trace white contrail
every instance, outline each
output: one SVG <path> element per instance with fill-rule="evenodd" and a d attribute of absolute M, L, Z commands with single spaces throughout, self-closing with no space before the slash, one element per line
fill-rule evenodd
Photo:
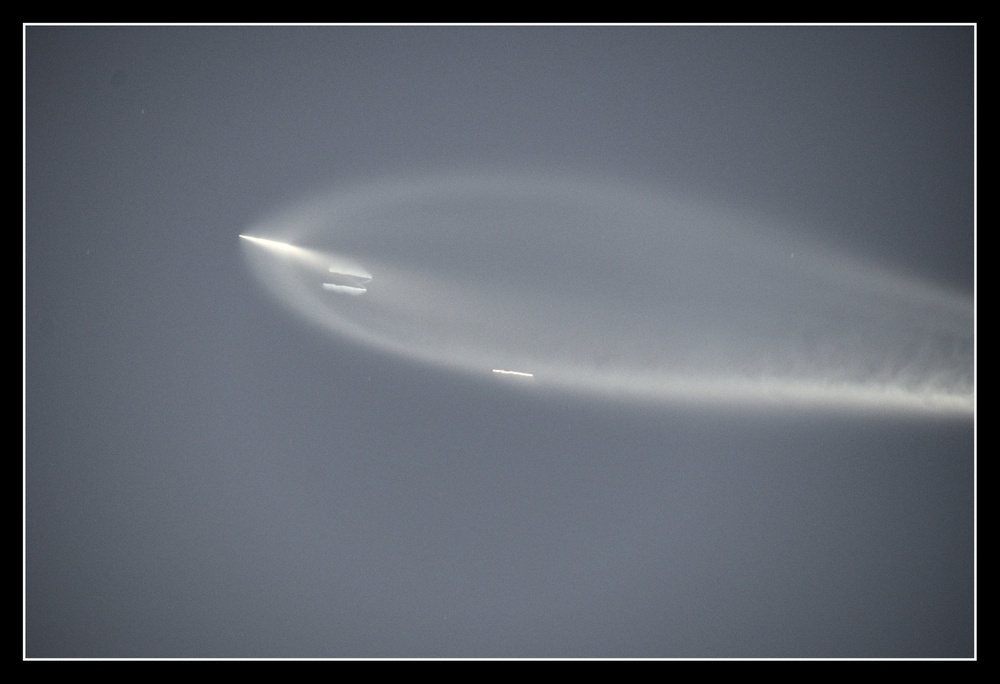
<path fill-rule="evenodd" d="M 972 298 L 821 249 L 806 239 L 706 207 L 610 184 L 558 178 L 470 174 L 380 183 L 327 195 L 261 223 L 243 235 L 248 261 L 271 292 L 293 310 L 338 335 L 422 361 L 476 373 L 535 379 L 539 386 L 604 395 L 760 411 L 797 409 L 920 412 L 971 415 L 974 409 Z"/>

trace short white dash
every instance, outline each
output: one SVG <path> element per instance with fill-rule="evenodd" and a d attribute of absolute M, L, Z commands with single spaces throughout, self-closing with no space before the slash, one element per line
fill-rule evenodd
<path fill-rule="evenodd" d="M 507 375 L 530 378 L 534 377 L 532 373 L 517 371 L 498 369 L 493 369 L 493 373 L 501 375 Z"/>

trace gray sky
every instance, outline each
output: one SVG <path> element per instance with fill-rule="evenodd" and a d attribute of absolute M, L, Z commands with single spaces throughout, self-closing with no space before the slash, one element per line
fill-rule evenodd
<path fill-rule="evenodd" d="M 330 188 L 475 172 L 593 178 L 679 197 L 755 226 L 770 225 L 798 244 L 822 246 L 871 267 L 971 303 L 973 288 L 973 31 L 972 27 L 345 28 L 27 27 L 25 35 L 26 652 L 28 656 L 349 657 L 422 656 L 967 657 L 973 655 L 973 422 L 971 416 L 727 410 L 573 392 L 538 393 L 329 334 L 270 297 L 244 259 L 238 235 Z M 891 355 L 897 354 L 898 327 L 875 307 L 863 313 Z M 452 241 L 455 269 L 476 272 L 464 246 L 482 238 L 472 227 Z M 526 224 L 508 223 L 505 235 L 526 250 L 546 237 Z M 970 330 L 948 331 L 950 344 L 968 373 Z M 408 239 L 389 230 L 367 245 L 383 256 Z M 793 301 L 823 323 L 826 309 L 799 291 Z M 647 247 L 649 261 L 681 266 L 678 256 Z M 595 255 L 593 239 L 571 255 L 576 265 Z M 622 219 L 626 236 L 648 235 L 643 225 Z M 862 334 L 864 350 L 883 344 Z M 575 335 L 592 356 L 591 337 Z M 438 255 L 430 238 L 415 243 Z"/>

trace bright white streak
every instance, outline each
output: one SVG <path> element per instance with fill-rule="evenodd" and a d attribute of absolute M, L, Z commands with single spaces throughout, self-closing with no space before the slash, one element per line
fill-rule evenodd
<path fill-rule="evenodd" d="M 334 333 L 420 361 L 476 373 L 496 365 L 533 368 L 548 387 L 607 396 L 762 411 L 805 409 L 971 414 L 974 410 L 972 301 L 966 297 L 826 252 L 794 235 L 775 237 L 759 226 L 704 208 L 608 185 L 543 178 L 488 176 L 433 179 L 381 184 L 328 196 L 254 227 L 256 233 L 282 236 L 282 241 L 247 236 L 247 256 L 264 284 L 290 308 Z M 323 283 L 326 271 L 371 279 L 363 285 Z M 367 296 L 335 297 L 328 290 Z M 795 242 L 795 259 L 789 259 L 788 241 Z"/>
<path fill-rule="evenodd" d="M 522 377 L 529 378 L 533 378 L 534 376 L 532 373 L 499 369 L 493 369 L 492 372 L 496 374 L 502 375 Z"/>
<path fill-rule="evenodd" d="M 323 283 L 322 287 L 327 290 L 356 296 L 367 292 L 366 288 L 343 285 L 328 283 Z"/>

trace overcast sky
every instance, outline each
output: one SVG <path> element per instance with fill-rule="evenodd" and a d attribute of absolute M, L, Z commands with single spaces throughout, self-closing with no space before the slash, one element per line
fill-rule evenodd
<path fill-rule="evenodd" d="M 597 177 L 674 196 L 829 248 L 972 305 L 974 280 L 974 31 L 972 27 L 283 27 L 32 27 L 25 29 L 25 290 L 26 654 L 30 657 L 963 657 L 973 656 L 974 431 L 972 417 L 821 412 L 780 414 L 637 402 L 623 396 L 524 392 L 515 385 L 422 362 L 306 324 L 267 292 L 245 262 L 238 237 L 266 217 L 331 188 L 478 171 L 514 177 Z M 540 234 L 508 226 L 514 244 L 531 245 Z M 967 350 L 971 328 L 954 343 Z"/>

